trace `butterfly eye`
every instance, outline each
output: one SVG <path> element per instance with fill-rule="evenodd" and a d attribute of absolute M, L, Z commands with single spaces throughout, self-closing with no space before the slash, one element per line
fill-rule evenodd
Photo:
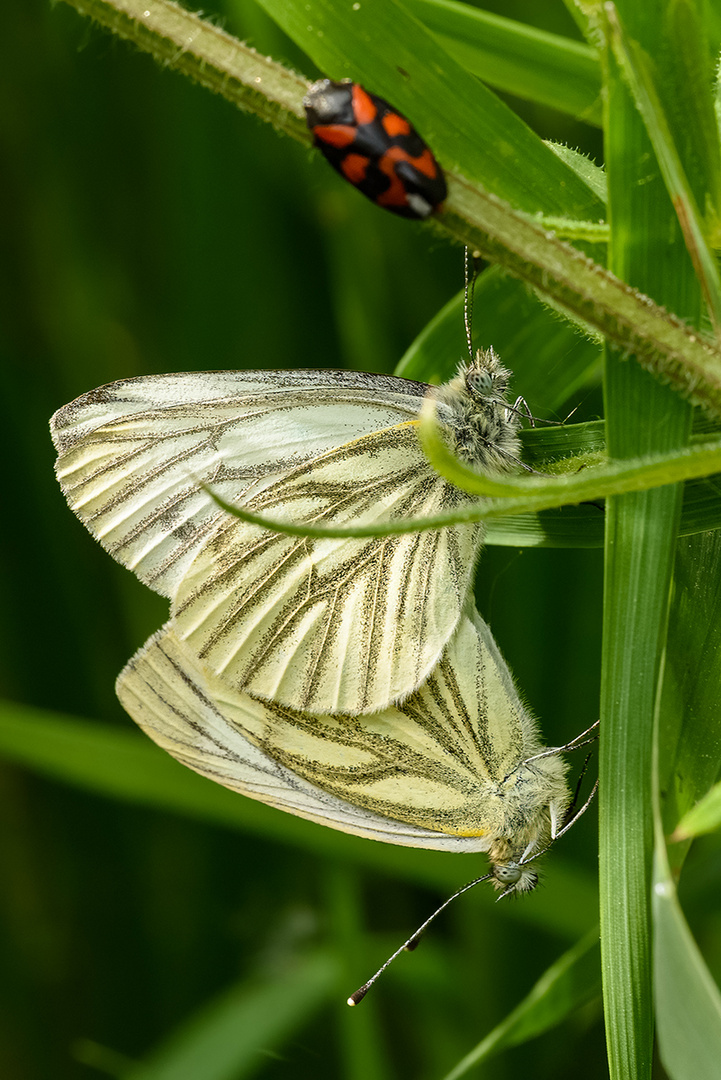
<path fill-rule="evenodd" d="M 496 888 L 504 890 L 502 896 L 530 891 L 534 889 L 538 883 L 538 876 L 535 871 L 526 869 L 521 863 L 511 863 L 493 866 L 492 875 Z"/>
<path fill-rule="evenodd" d="M 494 379 L 490 372 L 471 367 L 467 372 L 466 377 L 466 384 L 470 393 L 480 396 L 487 396 L 491 394 L 494 389 Z"/>
<path fill-rule="evenodd" d="M 499 883 L 506 885 L 516 884 L 521 878 L 524 872 L 519 864 L 512 863 L 495 866 L 493 870 L 493 875 Z"/>

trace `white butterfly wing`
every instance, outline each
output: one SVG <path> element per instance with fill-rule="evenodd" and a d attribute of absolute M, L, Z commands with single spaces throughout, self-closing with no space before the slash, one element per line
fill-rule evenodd
<path fill-rule="evenodd" d="M 58 412 L 50 425 L 59 454 L 56 472 L 71 507 L 109 552 L 155 590 L 173 598 L 177 625 L 211 669 L 235 686 L 293 707 L 321 712 L 377 710 L 412 693 L 432 668 L 457 624 L 470 583 L 482 531 L 477 525 L 364 541 L 299 539 L 272 533 L 232 520 L 199 485 L 207 484 L 230 502 L 293 521 L 365 523 L 450 510 L 468 499 L 433 473 L 419 447 L 414 423 L 426 386 L 387 376 L 345 372 L 208 372 L 130 379 L 88 393 Z"/>
<path fill-rule="evenodd" d="M 421 687 L 402 704 L 370 715 L 309 715 L 268 703 L 262 713 L 247 708 L 248 695 L 231 692 L 221 680 L 210 678 L 205 683 L 223 715 L 270 758 L 322 789 L 366 811 L 442 835 L 459 837 L 507 857 L 519 856 L 529 843 L 551 838 L 550 804 L 562 811 L 568 800 L 563 763 L 554 756 L 525 767 L 524 761 L 541 749 L 535 723 L 522 704 L 509 672 L 486 625 L 475 612 L 464 616 L 435 669 Z"/>
<path fill-rule="evenodd" d="M 482 530 L 478 524 L 381 538 L 312 540 L 273 533 L 229 517 L 205 546 L 179 585 L 173 612 L 176 628 L 208 667 L 231 686 L 296 709 L 319 713 L 374 712 L 405 698 L 419 686 L 433 668 L 457 624 L 469 589 Z M 468 499 L 431 470 L 418 443 L 415 423 L 405 423 L 360 437 L 287 474 L 244 505 L 246 509 L 293 521 L 365 524 L 450 511 Z"/>
<path fill-rule="evenodd" d="M 215 684 L 208 677 L 192 653 L 174 634 L 171 623 L 146 642 L 121 673 L 116 684 L 117 695 L 127 712 L 156 743 L 183 764 L 206 777 L 240 793 L 296 815 L 354 835 L 400 845 L 455 851 L 488 850 L 487 838 L 448 836 L 378 815 L 316 786 L 275 760 L 243 734 L 244 729 L 266 728 L 275 722 L 266 705 L 246 695 L 231 695 L 231 705 L 221 705 L 214 697 Z"/>
<path fill-rule="evenodd" d="M 284 472 L 360 435 L 416 416 L 426 386 L 388 376 L 339 371 L 291 372 L 205 372 L 150 376 L 120 381 L 89 392 L 58 411 L 51 420 L 51 432 L 58 454 L 56 473 L 71 508 L 114 558 L 135 572 L 142 581 L 165 596 L 172 596 L 187 568 L 226 515 L 198 483 L 208 484 L 228 501 L 243 501 Z"/>

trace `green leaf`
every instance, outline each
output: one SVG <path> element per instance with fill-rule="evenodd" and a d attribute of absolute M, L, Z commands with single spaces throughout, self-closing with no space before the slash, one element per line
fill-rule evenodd
<path fill-rule="evenodd" d="M 366 0 L 356 5 L 339 4 L 336 0 L 315 0 L 310 10 L 304 0 L 260 0 L 262 6 L 309 56 L 323 73 L 334 79 L 350 77 L 372 88 L 410 118 L 446 169 L 456 170 L 523 210 L 595 220 L 603 216 L 603 206 L 586 185 L 516 115 L 442 47 L 438 40 L 397 0 Z"/>
<path fill-rule="evenodd" d="M 718 689 L 721 678 L 721 534 L 714 532 L 693 537 L 678 544 L 659 722 L 660 787 L 664 794 L 663 811 L 663 830 L 668 833 L 676 829 L 681 818 L 707 793 L 717 778 L 721 767 L 721 714 L 718 707 Z M 688 848 L 688 844 L 674 844 L 669 853 L 674 873 L 679 871 Z M 713 484 L 716 507 L 721 502 Z"/>
<path fill-rule="evenodd" d="M 662 830 L 656 827 L 657 842 L 654 863 L 653 890 L 654 948 L 654 989 L 659 1049 L 661 1060 L 671 1080 L 717 1080 L 721 1058 L 721 995 L 692 936 L 680 907 L 666 855 Z M 660 814 L 656 824 L 660 827 Z"/>
<path fill-rule="evenodd" d="M 578 151 L 562 144 L 547 142 L 547 145 L 573 169 L 596 194 L 605 206 L 608 198 L 608 186 L 605 170 L 597 165 L 587 157 Z M 598 222 L 599 229 L 603 228 L 603 239 L 606 243 L 608 239 L 608 226 L 604 223 Z M 596 240 L 601 239 L 601 233 L 595 233 Z M 587 239 L 594 239 L 590 235 Z"/>

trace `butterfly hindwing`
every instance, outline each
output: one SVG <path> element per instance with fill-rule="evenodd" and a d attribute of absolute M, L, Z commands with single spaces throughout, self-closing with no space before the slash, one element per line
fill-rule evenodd
<path fill-rule="evenodd" d="M 557 818 L 569 802 L 563 764 L 555 755 L 526 766 L 525 759 L 541 750 L 536 726 L 520 701 L 509 672 L 486 625 L 473 613 L 463 616 L 435 671 L 405 703 L 369 716 L 313 715 L 259 700 L 232 689 L 206 669 L 169 623 L 130 661 L 118 679 L 117 693 L 126 710 L 159 745 L 185 764 L 213 780 L 269 804 L 348 832 L 398 844 L 458 851 L 495 851 L 500 858 L 518 857 L 528 844 L 550 839 L 551 806 Z"/>
<path fill-rule="evenodd" d="M 158 745 L 187 767 L 237 792 L 303 818 L 362 837 L 405 846 L 427 847 L 454 851 L 487 850 L 484 840 L 446 836 L 377 815 L 314 785 L 267 754 L 242 732 L 268 720 L 266 705 L 246 695 L 231 695 L 230 716 L 212 694 L 213 684 L 193 654 L 176 636 L 170 623 L 150 639 L 128 663 L 117 679 L 116 692 L 126 711 Z"/>
<path fill-rule="evenodd" d="M 237 689 L 244 689 L 265 699 L 312 712 L 372 712 L 408 696 L 433 668 L 455 627 L 468 592 L 482 533 L 479 524 L 367 539 L 316 539 L 275 534 L 230 518 L 203 549 L 180 584 L 172 613 L 178 630 L 210 668 Z M 358 525 L 435 514 L 456 509 L 466 498 L 429 468 L 418 443 L 415 425 L 406 423 L 353 440 L 281 478 L 244 506 L 270 517 L 318 524 L 351 522 Z"/>

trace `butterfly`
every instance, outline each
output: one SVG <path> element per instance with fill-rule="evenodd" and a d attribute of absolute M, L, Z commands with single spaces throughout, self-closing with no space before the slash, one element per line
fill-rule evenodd
<path fill-rule="evenodd" d="M 479 351 L 448 384 L 437 388 L 391 376 L 339 371 L 199 372 L 126 379 L 91 391 L 58 411 L 50 422 L 58 456 L 56 472 L 70 507 L 110 554 L 170 601 L 173 631 L 193 652 L 209 675 L 218 676 L 232 690 L 304 712 L 355 714 L 381 711 L 411 695 L 432 672 L 458 624 L 468 596 L 483 533 L 482 524 L 472 523 L 401 535 L 360 539 L 313 539 L 276 533 L 232 517 L 207 490 L 240 507 L 278 519 L 314 525 L 365 525 L 457 510 L 476 501 L 435 473 L 423 453 L 417 435 L 418 413 L 426 394 L 433 393 L 443 434 L 455 454 L 482 470 L 505 470 L 517 463 L 519 418 L 506 399 L 510 375 L 492 350 Z"/>
<path fill-rule="evenodd" d="M 472 608 L 466 611 L 431 675 L 404 703 L 370 715 L 313 715 L 250 696 L 209 672 L 170 621 L 131 659 L 117 680 L 116 693 L 127 712 L 158 745 L 194 771 L 249 797 L 341 831 L 394 844 L 460 852 L 489 852 L 492 882 L 506 891 L 526 891 L 536 886 L 536 873 L 523 864 L 530 853 L 542 850 L 555 835 L 570 801 L 563 761 L 556 753 L 529 761 L 542 751 L 536 724 L 522 704 L 509 671 L 486 624 Z"/>

